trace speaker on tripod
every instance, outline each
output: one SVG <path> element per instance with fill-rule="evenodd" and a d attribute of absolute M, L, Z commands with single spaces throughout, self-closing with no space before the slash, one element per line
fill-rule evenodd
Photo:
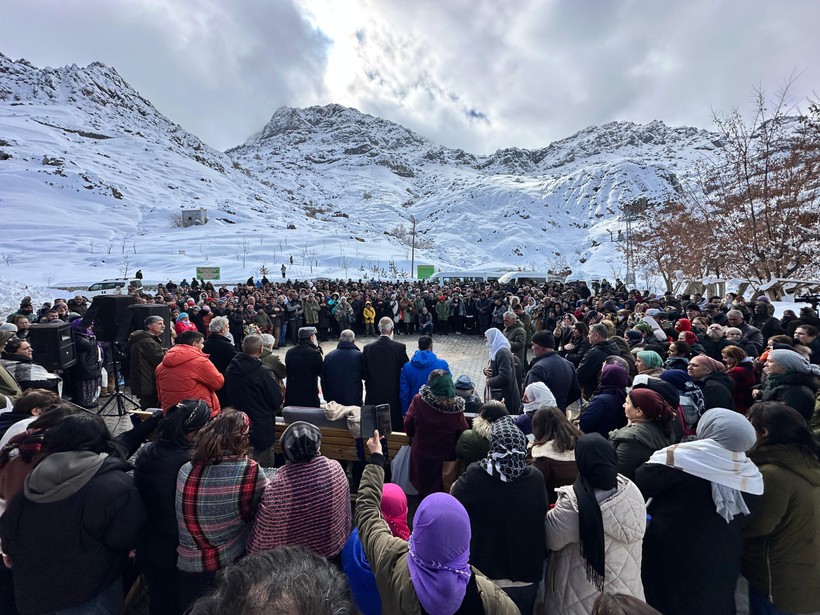
<path fill-rule="evenodd" d="M 139 409 L 139 403 L 121 391 L 119 375 L 124 350 L 134 313 L 127 309 L 136 302 L 135 298 L 128 295 L 101 295 L 94 298 L 84 317 L 85 322 L 93 321 L 95 334 L 98 340 L 106 344 L 112 353 L 115 393 L 98 409 L 98 414 L 104 415 L 107 408 L 113 405 L 117 408 L 116 416 L 122 416 L 127 415 L 126 402 L 131 404 L 135 409 Z"/>

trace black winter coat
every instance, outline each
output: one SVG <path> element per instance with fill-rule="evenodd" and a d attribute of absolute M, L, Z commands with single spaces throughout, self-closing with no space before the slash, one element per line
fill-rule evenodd
<path fill-rule="evenodd" d="M 405 344 L 393 341 L 388 336 L 381 336 L 377 340 L 363 347 L 363 358 L 364 376 L 366 387 L 365 404 L 382 404 L 386 403 L 390 405 L 392 429 L 396 431 L 403 431 L 404 425 L 400 400 L 400 376 L 402 366 L 409 361 Z"/>
<path fill-rule="evenodd" d="M 318 391 L 319 381 L 322 371 L 323 359 L 320 349 L 313 345 L 307 340 L 300 340 L 297 345 L 286 352 L 285 363 L 287 376 L 286 391 L 286 406 L 294 406 L 319 407 L 320 403 Z"/>
<path fill-rule="evenodd" d="M 228 338 L 224 336 L 213 333 L 205 340 L 202 351 L 209 356 L 209 360 L 213 363 L 219 373 L 224 375 L 229 364 L 237 352 L 234 346 Z"/>
<path fill-rule="evenodd" d="M 339 342 L 336 349 L 327 354 L 324 360 L 321 378 L 323 396 L 326 401 L 333 401 L 345 405 L 362 406 L 363 388 L 362 382 L 364 375 L 363 354 L 353 342 Z"/>
<path fill-rule="evenodd" d="M 175 573 L 177 560 L 178 530 L 175 509 L 176 482 L 179 469 L 190 460 L 191 446 L 182 439 L 178 444 L 159 441 L 148 443 L 140 452 L 135 464 L 134 481 L 146 509 L 147 521 L 139 537 L 137 544 L 137 561 L 141 565 L 146 565 Z"/>
<path fill-rule="evenodd" d="M 478 463 L 471 465 L 452 487 L 452 495 L 461 502 L 469 515 L 471 528 L 470 563 L 492 579 L 508 579 L 522 582 L 539 583 L 543 577 L 543 566 L 547 556 L 544 518 L 548 510 L 548 500 L 543 474 L 533 466 L 527 466 L 522 475 L 511 482 L 505 482 L 488 474 Z M 510 511 L 516 511 L 514 524 L 510 522 Z"/>
<path fill-rule="evenodd" d="M 12 499 L 0 520 L 0 535 L 4 551 L 11 557 L 14 571 L 15 598 L 20 614 L 47 613 L 86 602 L 110 586 L 122 573 L 128 561 L 128 552 L 135 546 L 137 537 L 145 520 L 144 508 L 132 478 L 126 473 L 131 466 L 114 457 L 108 457 L 93 477 L 75 493 L 62 500 L 46 504 L 31 502 L 22 490 Z"/>
<path fill-rule="evenodd" d="M 606 358 L 612 355 L 620 356 L 620 350 L 617 344 L 610 340 L 595 343 L 585 354 L 578 365 L 577 372 L 578 381 L 580 385 L 585 398 L 589 399 L 597 388 L 599 375 L 602 366 Z"/>
<path fill-rule="evenodd" d="M 818 389 L 817 379 L 813 375 L 808 373 L 790 372 L 777 376 L 776 384 L 770 388 L 771 382 L 767 383 L 767 387 L 763 389 L 762 401 L 781 401 L 799 412 L 808 423 L 814 414 L 815 402 L 815 396 Z"/>
<path fill-rule="evenodd" d="M 556 352 L 550 352 L 534 358 L 530 363 L 524 383 L 524 388 L 534 382 L 544 382 L 556 398 L 557 407 L 564 412 L 567 406 L 580 398 L 580 388 L 574 367 L 569 361 L 563 358 Z"/>
<path fill-rule="evenodd" d="M 703 393 L 705 409 L 718 408 L 735 409 L 734 398 L 734 382 L 729 375 L 724 372 L 713 372 L 700 381 L 695 382 L 701 389 Z"/>
<path fill-rule="evenodd" d="M 646 499 L 653 498 L 646 512 L 651 516 L 643 542 L 642 578 L 647 602 L 665 615 L 689 615 L 697 613 L 720 615 L 729 615 L 735 612 L 735 587 L 740 571 L 740 560 L 743 544 L 741 530 L 750 517 L 738 516 L 729 524 L 716 511 L 709 481 L 660 464 L 645 464 L 637 469 L 634 480 Z M 744 493 L 743 498 L 753 513 L 761 497 Z"/>
<path fill-rule="evenodd" d="M 102 365 L 99 359 L 99 353 L 96 339 L 92 337 L 75 330 L 74 335 L 74 343 L 77 362 L 70 369 L 71 376 L 75 380 L 95 380 L 101 376 Z"/>
<path fill-rule="evenodd" d="M 282 397 L 280 387 L 271 371 L 265 367 L 260 359 L 243 353 L 237 353 L 226 370 L 224 387 L 229 405 L 248 414 L 251 423 L 250 441 L 257 453 L 264 452 L 275 443 L 275 413 L 282 407 Z"/>

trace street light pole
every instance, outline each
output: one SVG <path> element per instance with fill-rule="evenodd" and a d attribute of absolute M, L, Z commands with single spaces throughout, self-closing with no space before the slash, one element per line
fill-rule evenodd
<path fill-rule="evenodd" d="M 416 225 L 416 221 L 415 217 L 411 215 L 412 227 L 411 250 L 411 278 L 416 279 L 414 263 L 415 259 L 415 247 Z"/>

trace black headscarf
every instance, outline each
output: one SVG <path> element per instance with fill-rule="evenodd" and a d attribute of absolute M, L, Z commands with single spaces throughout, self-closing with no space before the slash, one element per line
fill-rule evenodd
<path fill-rule="evenodd" d="M 598 433 L 590 433 L 579 438 L 575 447 L 576 462 L 579 473 L 573 487 L 578 502 L 580 546 L 582 555 L 586 562 L 586 577 L 599 591 L 603 591 L 605 568 L 605 548 L 602 515 L 594 490 L 611 490 L 617 486 L 617 457 L 614 449 L 609 442 Z"/>

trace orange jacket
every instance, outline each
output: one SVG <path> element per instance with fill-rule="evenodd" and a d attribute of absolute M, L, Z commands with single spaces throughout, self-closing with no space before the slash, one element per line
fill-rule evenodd
<path fill-rule="evenodd" d="M 165 411 L 184 399 L 203 399 L 208 403 L 214 416 L 220 412 L 220 405 L 215 392 L 224 386 L 224 377 L 217 370 L 206 354 L 194 346 L 179 344 L 170 348 L 156 369 L 156 379 L 158 396 L 160 407 Z"/>

